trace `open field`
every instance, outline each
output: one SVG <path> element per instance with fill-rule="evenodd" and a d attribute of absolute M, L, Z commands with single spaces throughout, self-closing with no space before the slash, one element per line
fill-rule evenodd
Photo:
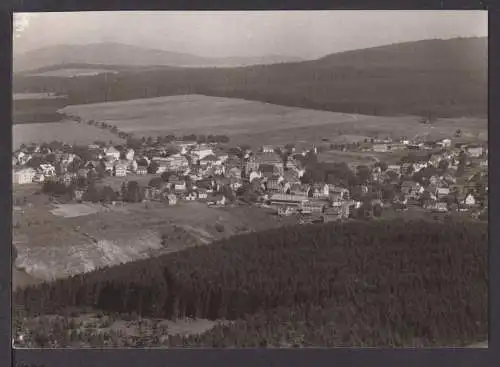
<path fill-rule="evenodd" d="M 63 121 L 65 122 L 43 123 L 22 124 L 13 126 L 13 148 L 16 149 L 22 144 L 49 142 L 56 140 L 66 142 L 72 144 L 90 144 L 97 140 L 118 142 L 122 141 L 117 136 L 108 131 L 84 124 L 79 124 L 72 121 Z"/>
<path fill-rule="evenodd" d="M 318 159 L 321 161 L 330 162 L 344 162 L 349 163 L 355 165 L 360 165 L 362 164 L 367 165 L 376 163 L 380 159 L 370 152 L 353 152 L 331 151 L 319 153 Z"/>
<path fill-rule="evenodd" d="M 54 215 L 66 218 L 72 218 L 94 214 L 102 212 L 115 211 L 125 211 L 119 207 L 109 206 L 105 206 L 101 204 L 85 203 L 76 203 L 74 204 L 59 204 L 54 206 L 56 207 L 50 211 Z"/>
<path fill-rule="evenodd" d="M 273 144 L 300 143 L 306 141 L 310 144 L 319 142 L 325 138 L 334 141 L 351 140 L 355 137 L 376 136 L 385 137 L 389 136 L 396 137 L 406 136 L 410 138 L 417 136 L 427 135 L 433 138 L 452 137 L 457 129 L 461 129 L 464 136 L 477 140 L 487 141 L 487 119 L 474 118 L 440 119 L 432 125 L 424 125 L 418 122 L 419 118 L 412 116 L 387 117 L 360 115 L 281 106 L 272 104 L 231 98 L 211 97 L 200 95 L 181 95 L 175 96 L 70 106 L 63 108 L 61 112 L 78 115 L 88 120 L 93 119 L 114 124 L 123 131 L 133 133 L 138 136 L 152 136 L 173 134 L 227 134 L 234 143 Z"/>
<path fill-rule="evenodd" d="M 38 279 L 48 280 L 88 271 L 104 266 L 109 266 L 180 250 L 192 246 L 205 245 L 215 240 L 239 233 L 265 229 L 289 223 L 295 219 L 277 217 L 270 211 L 244 206 L 220 208 L 210 208 L 204 204 L 195 202 L 182 202 L 174 206 L 167 206 L 161 203 L 129 204 L 120 207 L 104 206 L 97 204 L 64 204 L 53 205 L 44 194 L 36 194 L 39 185 L 23 185 L 15 188 L 14 197 L 27 198 L 27 205 L 16 206 L 13 212 L 13 236 L 18 255 L 15 265 L 24 269 L 28 275 Z"/>

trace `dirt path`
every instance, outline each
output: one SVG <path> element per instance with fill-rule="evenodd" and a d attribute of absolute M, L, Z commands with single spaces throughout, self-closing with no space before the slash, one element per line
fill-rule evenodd
<path fill-rule="evenodd" d="M 190 232 L 198 238 L 202 243 L 207 244 L 208 244 L 214 241 L 214 237 L 211 234 L 204 230 L 200 228 L 196 228 L 190 225 L 184 224 L 182 225 L 177 225 L 180 227 Z"/>

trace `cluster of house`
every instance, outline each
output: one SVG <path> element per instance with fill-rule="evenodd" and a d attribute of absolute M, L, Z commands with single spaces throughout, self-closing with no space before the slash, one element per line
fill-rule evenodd
<path fill-rule="evenodd" d="M 438 152 L 418 158 L 414 157 L 411 163 L 393 164 L 383 168 L 381 164 L 372 166 L 370 181 L 360 187 L 362 194 L 370 194 L 372 208 L 376 203 L 383 207 L 388 204 L 404 210 L 416 206 L 432 211 L 447 212 L 453 204 L 461 211 L 477 212 L 487 207 L 488 180 L 487 166 L 488 168 L 487 148 L 483 146 L 459 144 L 452 148 L 450 138 L 440 141 L 416 145 L 423 151 L 428 147 L 439 148 Z M 353 210 L 361 207 L 362 201 L 352 199 L 348 188 L 321 183 L 310 185 L 303 185 L 295 181 L 296 177 L 290 179 L 292 170 L 285 171 L 286 180 L 283 175 L 278 178 L 269 178 L 263 187 L 269 194 L 264 197 L 270 204 L 276 206 L 280 215 L 289 215 L 297 212 L 308 213 L 322 213 L 324 218 L 333 217 L 349 217 Z M 395 189 L 393 198 L 389 200 L 383 194 L 381 187 L 385 183 L 390 184 Z M 461 163 L 461 155 L 465 155 L 464 170 L 461 177 L 457 179 L 457 172 Z M 426 174 L 418 180 L 414 174 L 421 171 Z M 375 146 L 384 143 L 375 142 L 374 147 L 380 151 L 388 151 Z M 436 168 L 429 177 L 427 168 Z M 482 188 L 483 195 L 478 194 L 478 185 Z M 407 146 L 411 143 L 405 140 L 400 143 Z M 277 175 L 284 174 L 277 169 Z M 299 178 L 302 172 L 297 170 Z M 295 166 L 292 160 L 291 168 Z M 248 164 L 252 164 L 251 159 Z"/>
<path fill-rule="evenodd" d="M 88 145 L 91 158 L 79 165 L 77 171 L 70 172 L 68 168 L 74 161 L 81 159 L 76 154 L 66 151 L 52 151 L 35 147 L 29 152 L 20 149 L 13 155 L 13 182 L 20 184 L 56 179 L 68 185 L 78 176 L 85 176 L 99 169 L 110 175 L 124 178 L 126 184 L 129 175 L 144 175 L 149 172 L 160 176 L 165 172 L 170 172 L 169 176 L 158 185 L 144 188 L 144 196 L 146 200 L 162 199 L 173 205 L 181 198 L 185 200 L 202 200 L 212 204 L 224 205 L 242 186 L 250 184 L 257 189 L 263 202 L 276 208 L 279 214 L 288 215 L 296 212 L 329 215 L 336 217 L 348 217 L 353 209 L 361 207 L 361 202 L 352 200 L 349 189 L 321 182 L 310 184 L 300 183 L 305 171 L 300 162 L 291 155 L 285 160 L 272 146 L 263 146 L 259 152 L 243 151 L 239 155 L 222 150 L 215 144 L 202 144 L 180 141 L 175 144 L 175 153 L 166 148 L 145 146 L 137 151 L 125 146 L 119 150 L 112 146 Z M 457 191 L 455 173 L 458 168 L 460 152 L 465 151 L 468 157 L 477 161 L 482 168 L 487 168 L 486 149 L 481 146 L 463 146 L 452 148 L 449 139 L 438 142 L 443 149 L 427 158 L 407 163 L 387 166 L 384 170 L 379 166 L 371 166 L 371 181 L 361 187 L 363 193 L 372 192 L 377 183 L 393 183 L 398 189 L 394 202 L 404 207 L 408 203 L 426 197 L 426 208 L 443 211 L 447 209 L 446 202 L 451 192 L 460 193 L 459 201 L 473 207 L 476 203 L 473 190 L 462 187 Z M 414 173 L 429 167 L 439 167 L 442 161 L 447 161 L 447 173 L 441 176 L 432 176 L 423 183 L 407 179 Z M 56 164 L 44 163 L 35 168 L 27 168 L 26 165 L 33 156 L 43 156 L 53 154 Z M 382 194 L 378 188 L 374 201 L 382 204 Z"/>
<path fill-rule="evenodd" d="M 479 158 L 487 154 L 487 147 L 480 144 L 473 144 L 457 143 L 452 149 L 452 140 L 448 138 L 435 140 L 421 139 L 418 138 L 411 140 L 403 136 L 400 140 L 394 140 L 389 138 L 385 139 L 375 139 L 360 146 L 362 151 L 370 151 L 382 153 L 401 150 L 416 151 L 426 151 L 436 149 L 444 149 L 451 150 L 466 151 L 470 157 Z"/>

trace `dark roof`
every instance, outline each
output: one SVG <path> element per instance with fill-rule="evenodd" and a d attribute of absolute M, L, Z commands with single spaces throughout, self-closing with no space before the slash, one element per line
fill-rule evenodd
<path fill-rule="evenodd" d="M 217 161 L 217 157 L 215 155 L 211 154 L 201 159 L 201 161 Z"/>

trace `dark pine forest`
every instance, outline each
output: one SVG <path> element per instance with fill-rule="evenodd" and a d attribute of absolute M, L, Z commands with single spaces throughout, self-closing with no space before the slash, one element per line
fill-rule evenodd
<path fill-rule="evenodd" d="M 234 321 L 218 326 L 202 335 L 168 338 L 168 346 L 214 346 L 218 347 L 265 346 L 282 346 L 291 341 L 299 346 L 437 346 L 466 345 L 486 337 L 488 328 L 488 306 L 487 223 L 446 219 L 439 221 L 401 221 L 355 221 L 344 223 L 295 226 L 236 236 L 211 245 L 194 248 L 156 258 L 138 261 L 16 291 L 12 297 L 18 313 L 14 317 L 56 314 L 64 315 L 68 308 L 75 307 L 100 310 L 108 314 L 173 319 L 186 317 Z M 155 340 L 149 340 L 147 345 L 155 345 Z"/>

